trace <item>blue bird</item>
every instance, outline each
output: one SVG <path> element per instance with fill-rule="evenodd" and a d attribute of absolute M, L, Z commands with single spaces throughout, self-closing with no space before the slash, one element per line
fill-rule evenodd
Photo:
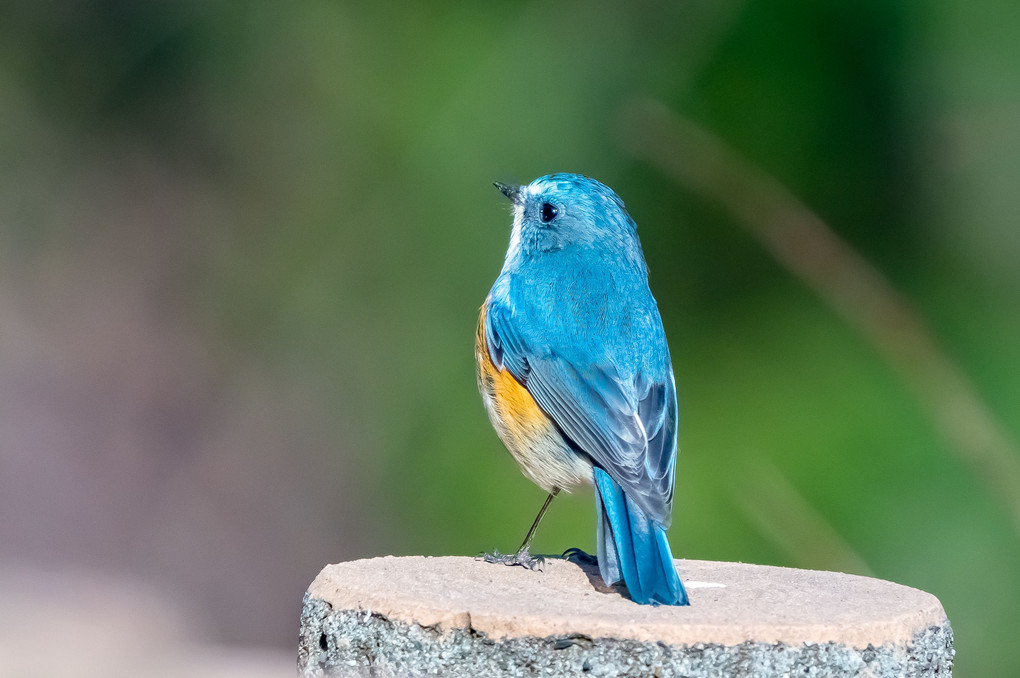
<path fill-rule="evenodd" d="M 620 198 L 607 186 L 579 174 L 546 175 L 525 186 L 494 184 L 513 204 L 513 226 L 505 262 L 482 308 L 476 335 L 476 358 L 479 389 L 494 428 L 527 477 L 550 493 L 516 555 L 486 555 L 487 561 L 534 567 L 537 559 L 529 553 L 530 540 L 555 494 L 582 484 L 594 484 L 597 514 L 597 558 L 601 576 L 608 586 L 623 581 L 633 601 L 643 604 L 688 605 L 688 597 L 677 573 L 665 532 L 671 519 L 677 445 L 677 400 L 670 356 L 658 308 L 649 288 L 647 269 L 634 223 Z"/>

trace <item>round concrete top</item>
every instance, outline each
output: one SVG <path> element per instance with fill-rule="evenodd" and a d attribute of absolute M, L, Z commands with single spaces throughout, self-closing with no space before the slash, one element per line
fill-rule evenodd
<path fill-rule="evenodd" d="M 937 597 L 919 590 L 878 579 L 838 573 L 724 562 L 681 560 L 675 562 L 692 600 L 689 607 L 643 606 L 604 586 L 596 569 L 559 559 L 547 559 L 541 572 L 487 563 L 468 557 L 389 557 L 328 565 L 309 588 L 309 596 L 329 602 L 335 610 L 369 610 L 398 621 L 451 628 L 473 628 L 494 638 L 539 637 L 572 634 L 682 645 L 701 643 L 735 645 L 743 642 L 800 644 L 833 642 L 857 648 L 908 642 L 917 632 L 946 622 L 946 615 Z"/>

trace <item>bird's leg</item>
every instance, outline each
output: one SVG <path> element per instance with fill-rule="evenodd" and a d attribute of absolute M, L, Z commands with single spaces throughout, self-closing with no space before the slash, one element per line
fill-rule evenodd
<path fill-rule="evenodd" d="M 519 556 L 523 555 L 527 558 L 530 545 L 536 531 L 552 500 L 559 492 L 559 488 L 554 488 L 552 492 L 548 495 L 527 534 L 517 554 Z"/>
<path fill-rule="evenodd" d="M 484 554 L 484 561 L 491 563 L 498 563 L 510 566 L 521 566 L 535 571 L 544 560 L 542 556 L 532 556 L 529 551 L 531 541 L 552 500 L 560 492 L 559 488 L 554 488 L 547 497 L 519 549 L 516 554 L 501 554 L 497 551 Z"/>

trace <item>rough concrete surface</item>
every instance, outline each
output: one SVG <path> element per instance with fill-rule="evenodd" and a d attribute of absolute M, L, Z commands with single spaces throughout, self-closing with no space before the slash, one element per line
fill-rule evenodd
<path fill-rule="evenodd" d="M 464 557 L 386 557 L 327 566 L 309 587 L 302 612 L 299 668 L 304 676 L 339 675 L 408 676 L 428 675 L 759 676 L 951 676 L 953 651 L 952 631 L 940 602 L 931 594 L 889 582 L 860 576 L 733 563 L 684 560 L 676 562 L 693 602 L 686 608 L 638 606 L 616 590 L 603 587 L 596 569 L 557 559 L 547 560 L 541 572 L 490 564 Z"/>

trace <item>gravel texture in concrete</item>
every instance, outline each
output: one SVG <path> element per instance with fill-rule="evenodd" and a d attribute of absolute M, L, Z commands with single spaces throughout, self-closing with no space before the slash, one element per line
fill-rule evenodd
<path fill-rule="evenodd" d="M 676 561 L 693 603 L 687 608 L 638 606 L 619 591 L 602 586 L 595 569 L 560 560 L 548 560 L 541 572 L 488 564 L 468 558 L 389 557 L 327 566 L 304 596 L 298 664 L 303 675 L 406 676 L 431 675 L 537 676 L 548 675 L 640 676 L 951 676 L 953 651 L 952 630 L 939 601 L 928 593 L 885 581 L 851 575 L 731 563 Z"/>

